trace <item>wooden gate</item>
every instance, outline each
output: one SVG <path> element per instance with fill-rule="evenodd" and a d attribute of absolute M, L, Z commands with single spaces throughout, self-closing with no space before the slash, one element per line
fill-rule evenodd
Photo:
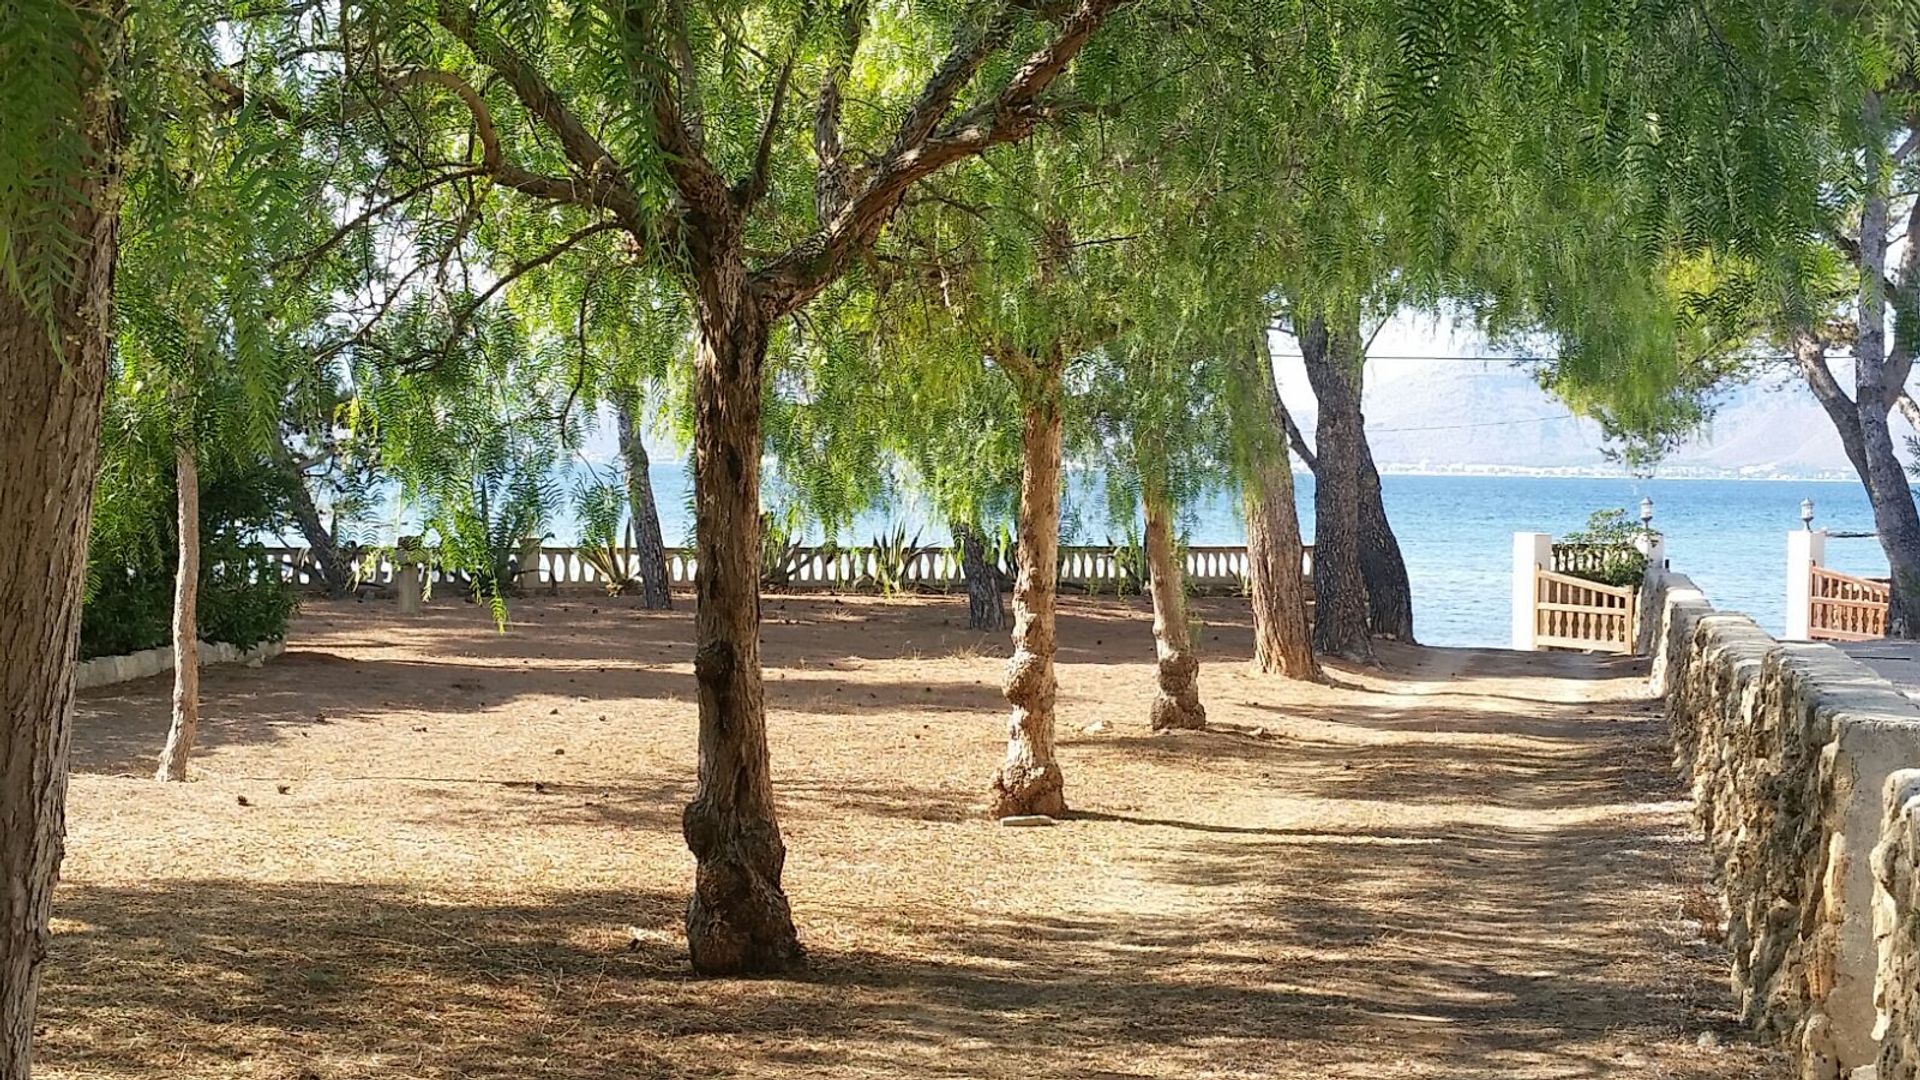
<path fill-rule="evenodd" d="M 1541 648 L 1559 648 L 1625 654 L 1633 653 L 1637 627 L 1637 589 L 1631 586 L 1612 586 L 1536 567 L 1534 578 L 1535 643 Z"/>
<path fill-rule="evenodd" d="M 1890 588 L 1888 583 L 1839 573 L 1814 564 L 1810 569 L 1810 579 L 1808 636 L 1813 640 L 1846 641 L 1874 640 L 1885 637 Z"/>

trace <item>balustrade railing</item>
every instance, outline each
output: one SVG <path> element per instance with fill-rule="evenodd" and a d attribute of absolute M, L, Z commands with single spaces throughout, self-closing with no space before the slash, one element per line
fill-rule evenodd
<path fill-rule="evenodd" d="M 882 556 L 869 547 L 801 547 L 793 550 L 782 564 L 783 580 L 770 590 L 855 591 L 874 587 Z M 1060 586 L 1065 589 L 1089 592 L 1112 592 L 1143 585 L 1144 570 L 1139 561 L 1110 546 L 1064 546 L 1060 552 Z M 521 586 L 566 589 L 605 588 L 609 579 L 579 548 L 568 546 L 541 546 L 532 568 L 523 567 L 517 554 L 510 563 Z M 1200 592 L 1238 592 L 1246 589 L 1247 553 L 1245 546 L 1192 546 L 1184 551 L 1184 571 L 1190 588 Z M 912 556 L 899 578 L 907 589 L 945 592 L 962 586 L 964 580 L 957 552 L 931 547 Z M 279 567 L 284 580 L 299 588 L 324 588 L 325 582 L 306 547 L 268 547 L 267 559 Z M 667 572 L 672 585 L 692 586 L 698 566 L 691 548 L 666 549 Z M 397 567 L 391 555 L 384 555 L 362 566 L 361 583 L 390 587 Z M 469 576 L 427 561 L 427 572 L 431 582 L 464 584 Z M 630 576 L 638 571 L 638 554 L 632 549 L 618 549 L 615 555 Z M 1303 548 L 1303 570 L 1312 578 L 1312 548 Z M 1003 562 L 1000 569 L 1010 580 L 1015 568 Z"/>

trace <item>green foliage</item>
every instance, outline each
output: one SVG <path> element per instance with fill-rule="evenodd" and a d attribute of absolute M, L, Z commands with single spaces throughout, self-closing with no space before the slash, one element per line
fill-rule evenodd
<path fill-rule="evenodd" d="M 81 657 L 122 654 L 169 644 L 178 547 L 170 444 L 141 439 L 130 407 L 123 401 L 110 405 L 105 437 L 110 452 L 97 487 L 81 633 Z M 201 577 L 197 613 L 200 638 L 244 646 L 282 637 L 295 603 L 276 566 L 266 560 L 258 538 L 277 529 L 284 519 L 286 494 L 283 475 L 255 460 L 214 453 L 201 461 Z"/>
<path fill-rule="evenodd" d="M 1597 510 L 1591 515 L 1585 528 L 1566 534 L 1556 545 L 1556 564 L 1565 566 L 1560 572 L 1600 583 L 1617 586 L 1639 586 L 1644 579 L 1648 563 L 1647 555 L 1635 544 L 1650 535 L 1647 527 L 1630 519 L 1623 508 Z"/>
<path fill-rule="evenodd" d="M 580 535 L 577 549 L 581 557 L 605 582 L 609 595 L 623 595 L 638 588 L 639 583 L 632 575 L 618 538 L 620 523 L 625 512 L 626 497 L 621 485 L 603 482 L 583 483 L 575 494 L 575 511 L 580 524 Z"/>
<path fill-rule="evenodd" d="M 523 537 L 542 535 L 550 513 L 562 496 L 553 476 L 561 454 L 577 445 L 579 430 L 565 425 L 567 393 L 556 381 L 548 345 L 530 339 L 524 324 L 501 313 L 476 316 L 474 333 L 456 336 L 433 306 L 420 302 L 399 313 L 355 353 L 354 380 L 358 390 L 351 422 L 356 437 L 377 454 L 384 472 L 398 482 L 402 501 L 416 513 L 439 565 L 466 578 L 472 597 L 489 605 L 497 622 L 506 622 L 506 599 L 512 584 L 510 561 Z"/>
<path fill-rule="evenodd" d="M 829 562 L 838 556 L 837 546 L 830 542 L 810 551 L 800 533 L 798 513 L 790 509 L 784 513 L 763 513 L 761 519 L 760 584 L 763 589 L 780 589 L 791 583 L 807 562 L 817 553 L 820 558 Z"/>
<path fill-rule="evenodd" d="M 912 590 L 909 576 L 915 561 L 931 549 L 920 544 L 920 538 L 917 533 L 909 540 L 904 526 L 897 525 L 889 532 L 876 535 L 863 555 L 871 558 L 871 584 L 886 596 L 901 595 Z"/>
<path fill-rule="evenodd" d="M 110 5 L 77 0 L 10 0 L 0 11 L 0 290 L 20 299 L 59 347 L 60 340 L 55 321 L 62 297 L 82 285 L 74 279 L 74 267 L 93 238 L 75 234 L 69 215 L 72 208 L 89 198 L 87 184 L 110 166 L 99 157 L 123 58 L 122 29 Z"/>
<path fill-rule="evenodd" d="M 1138 531 L 1130 526 L 1126 531 L 1122 540 L 1116 544 L 1110 536 L 1106 540 L 1113 562 L 1114 573 L 1113 586 L 1115 596 L 1137 596 L 1144 592 L 1150 576 L 1145 549 Z"/>

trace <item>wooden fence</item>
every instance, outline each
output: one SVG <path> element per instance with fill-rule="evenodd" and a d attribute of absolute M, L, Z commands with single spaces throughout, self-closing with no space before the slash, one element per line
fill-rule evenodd
<path fill-rule="evenodd" d="M 1534 640 L 1538 647 L 1574 649 L 1631 655 L 1636 641 L 1637 589 L 1631 586 L 1612 586 L 1538 567 L 1534 571 Z"/>
<path fill-rule="evenodd" d="M 870 548 L 797 548 L 785 562 L 786 581 L 770 591 L 854 591 L 872 587 L 880 557 Z M 1060 584 L 1063 589 L 1091 592 L 1114 592 L 1139 583 L 1141 572 L 1112 547 L 1070 546 L 1060 551 Z M 1185 550 L 1184 568 L 1189 587 L 1201 593 L 1238 593 L 1246 588 L 1247 553 L 1244 546 L 1194 546 Z M 572 590 L 605 589 L 606 579 L 577 548 L 564 545 L 540 548 L 532 582 L 526 580 L 517 555 L 512 564 L 523 586 Z M 962 586 L 963 578 L 958 555 L 946 549 L 929 548 L 912 557 L 902 578 L 907 588 L 928 591 L 948 591 Z M 268 547 L 267 558 L 280 567 L 283 579 L 300 588 L 324 588 L 325 584 L 306 547 Z M 673 585 L 692 586 L 698 567 L 691 549 L 669 548 L 666 552 L 669 579 Z M 363 570 L 362 584 L 391 586 L 396 568 L 390 556 Z M 428 576 L 435 583 L 464 581 L 466 576 L 429 563 Z M 639 564 L 632 549 L 622 549 L 619 556 L 631 573 Z M 1312 548 L 1304 548 L 1303 569 L 1312 576 Z M 1001 569 L 1011 577 L 1013 567 L 1002 565 Z"/>
<path fill-rule="evenodd" d="M 1879 639 L 1885 636 L 1890 588 L 1886 582 L 1843 574 L 1813 564 L 1809 567 L 1810 587 L 1808 637 L 1813 640 L 1856 641 Z"/>

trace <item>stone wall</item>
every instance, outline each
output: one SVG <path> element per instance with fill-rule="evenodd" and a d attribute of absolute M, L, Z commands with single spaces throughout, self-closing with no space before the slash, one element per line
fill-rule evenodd
<path fill-rule="evenodd" d="M 1877 1076 L 1891 1080 L 1911 1080 L 1920 1074 L 1920 990 L 1920 926 L 1916 926 L 1916 913 L 1920 913 L 1920 838 L 1920 770 L 1898 770 L 1889 777 L 1883 799 L 1885 810 L 1880 842 L 1872 855 L 1876 887 L 1873 919 L 1878 961 L 1875 994 L 1879 1022 L 1875 1032 L 1881 1039 Z"/>
<path fill-rule="evenodd" d="M 76 680 L 80 690 L 153 676 L 173 670 L 174 654 L 170 645 L 123 655 L 97 658 L 77 663 Z M 201 666 L 225 663 L 245 663 L 254 666 L 283 653 L 284 641 L 266 641 L 249 648 L 218 642 L 202 642 L 199 649 Z"/>
<path fill-rule="evenodd" d="M 1920 709 L 1866 667 L 1827 645 L 1777 642 L 1745 616 L 1717 613 L 1685 577 L 1667 574 L 1653 657 L 1653 683 L 1665 693 L 1677 768 L 1692 787 L 1697 818 L 1717 867 L 1734 991 L 1742 1017 L 1757 1030 L 1793 1052 L 1805 1077 L 1832 1080 L 1877 1064 L 1882 1017 L 1876 1016 L 1874 990 L 1880 965 L 1874 940 L 1875 868 L 1872 856 L 1884 824 L 1883 795 L 1891 773 L 1920 765 Z"/>

